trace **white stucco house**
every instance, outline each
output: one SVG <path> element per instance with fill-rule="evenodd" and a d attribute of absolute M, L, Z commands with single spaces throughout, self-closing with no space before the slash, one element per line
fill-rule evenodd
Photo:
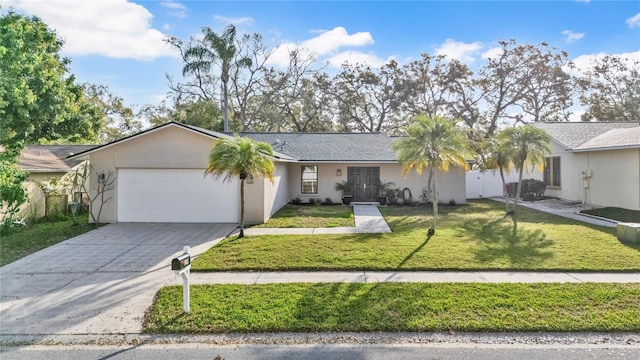
<path fill-rule="evenodd" d="M 542 173 L 537 172 L 534 177 L 547 182 L 546 195 L 563 199 L 582 202 L 586 204 L 615 207 L 640 211 L 640 123 L 619 122 L 615 123 L 599 122 L 555 122 L 553 123 L 537 123 L 533 125 L 548 133 L 552 139 L 550 144 L 551 150 Z"/>
<path fill-rule="evenodd" d="M 79 153 L 73 157 L 88 157 L 96 172 L 112 173 L 116 176 L 115 189 L 102 211 L 101 222 L 192 222 L 233 223 L 239 220 L 239 179 L 228 182 L 204 174 L 210 151 L 217 139 L 232 135 L 207 130 L 174 122 L 170 122 L 126 138 Z M 353 201 L 377 201 L 376 183 L 392 181 L 401 189 L 408 188 L 416 201 L 427 184 L 428 174 L 418 176 L 414 172 L 403 178 L 391 144 L 397 139 L 382 133 L 243 133 L 238 135 L 271 144 L 275 151 L 275 179 L 273 183 L 266 179 L 257 177 L 247 181 L 245 188 L 245 216 L 247 223 L 263 223 L 292 199 L 299 198 L 304 202 L 314 199 L 341 201 L 341 194 L 334 189 L 337 182 L 348 181 L 353 185 Z M 441 202 L 465 203 L 465 173 L 463 169 L 452 168 L 448 173 L 436 173 Z M 97 176 L 91 176 L 92 189 L 98 180 Z"/>

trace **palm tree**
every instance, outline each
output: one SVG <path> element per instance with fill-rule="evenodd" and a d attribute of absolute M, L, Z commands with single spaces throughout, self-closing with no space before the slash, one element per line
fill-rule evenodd
<path fill-rule="evenodd" d="M 503 195 L 505 197 L 506 211 L 508 214 L 510 211 L 509 193 L 508 190 L 504 175 L 505 172 L 510 173 L 513 167 L 513 163 L 512 160 L 513 156 L 510 152 L 507 141 L 505 141 L 505 137 L 492 137 L 481 144 L 480 150 L 481 163 L 480 165 L 482 170 L 494 170 L 498 169 L 502 181 Z"/>
<path fill-rule="evenodd" d="M 229 25 L 222 34 L 218 34 L 208 27 L 203 27 L 202 30 L 204 36 L 198 45 L 192 46 L 185 51 L 184 55 L 186 63 L 183 68 L 183 75 L 205 71 L 209 71 L 214 64 L 219 64 L 221 70 L 220 77 L 222 84 L 222 109 L 224 124 L 224 131 L 229 132 L 228 115 L 228 84 L 232 67 L 249 67 L 252 63 L 251 59 L 246 57 L 240 59 L 236 59 L 237 48 L 236 45 L 236 29 L 234 25 Z"/>
<path fill-rule="evenodd" d="M 530 125 L 506 128 L 498 134 L 498 141 L 503 143 L 515 168 L 519 173 L 518 185 L 514 201 L 512 212 L 514 212 L 521 192 L 523 173 L 526 168 L 538 166 L 539 168 L 543 168 L 545 161 L 545 155 L 550 152 L 549 142 L 551 138 L 543 130 Z"/>
<path fill-rule="evenodd" d="M 233 138 L 222 138 L 217 140 L 210 153 L 208 166 L 204 173 L 219 177 L 224 176 L 223 181 L 229 181 L 237 176 L 240 180 L 240 196 L 241 200 L 240 229 L 239 238 L 244 237 L 244 207 L 245 203 L 244 192 L 245 181 L 249 175 L 262 176 L 266 177 L 273 183 L 274 164 L 273 161 L 273 150 L 270 144 L 262 142 L 257 142 L 248 138 L 242 138 L 237 135 Z"/>
<path fill-rule="evenodd" d="M 438 203 L 436 181 L 434 174 L 434 170 L 447 171 L 452 164 L 468 170 L 468 165 L 465 157 L 468 153 L 468 143 L 466 138 L 459 129 L 455 127 L 454 123 L 444 118 L 438 117 L 431 118 L 424 116 L 419 116 L 414 119 L 414 123 L 407 128 L 407 136 L 395 142 L 393 148 L 402 167 L 403 177 L 414 168 L 417 174 L 421 174 L 424 167 L 429 167 L 428 193 L 433 206 L 433 223 L 427 234 L 434 235 L 438 214 Z"/>

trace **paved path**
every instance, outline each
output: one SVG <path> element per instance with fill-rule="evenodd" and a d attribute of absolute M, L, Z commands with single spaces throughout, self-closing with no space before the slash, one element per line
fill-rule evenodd
<path fill-rule="evenodd" d="M 580 210 L 593 208 L 591 206 L 578 204 L 554 199 L 532 202 L 527 202 L 519 201 L 518 206 L 522 206 L 536 210 L 579 221 L 595 225 L 614 228 L 617 226 L 617 222 L 612 220 L 605 220 L 585 215 L 579 213 Z M 505 199 L 501 197 L 492 197 L 488 199 L 504 203 Z"/>
<path fill-rule="evenodd" d="M 283 234 L 295 235 L 342 234 L 367 233 L 389 233 L 392 231 L 375 205 L 353 205 L 353 209 L 355 220 L 355 227 L 312 228 L 251 228 L 245 229 L 245 235 L 270 235 Z"/>
<path fill-rule="evenodd" d="M 352 283 L 408 282 L 441 283 L 449 282 L 506 283 L 594 283 L 631 283 L 640 282 L 640 272 L 628 273 L 592 273 L 552 272 L 474 271 L 464 272 L 442 271 L 427 271 L 405 272 L 401 271 L 377 272 L 373 271 L 333 272 L 211 272 L 207 273 L 191 272 L 191 284 L 254 284 L 307 282 L 320 283 L 331 283 L 335 282 Z"/>

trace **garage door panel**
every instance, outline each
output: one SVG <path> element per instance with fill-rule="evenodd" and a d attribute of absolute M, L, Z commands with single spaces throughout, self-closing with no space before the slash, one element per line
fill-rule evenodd
<path fill-rule="evenodd" d="M 205 169 L 119 169 L 118 174 L 118 222 L 208 222 L 231 223 L 238 221 L 239 191 L 237 181 L 226 182 L 209 176 L 203 176 Z"/>

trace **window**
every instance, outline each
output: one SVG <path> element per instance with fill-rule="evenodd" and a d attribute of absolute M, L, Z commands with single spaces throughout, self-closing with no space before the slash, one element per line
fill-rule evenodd
<path fill-rule="evenodd" d="M 301 192 L 304 194 L 316 194 L 318 191 L 318 166 L 301 166 Z"/>
<path fill-rule="evenodd" d="M 561 174 L 560 157 L 545 157 L 545 163 L 543 175 L 544 177 L 544 181 L 547 186 L 551 188 L 560 188 L 561 184 Z"/>

